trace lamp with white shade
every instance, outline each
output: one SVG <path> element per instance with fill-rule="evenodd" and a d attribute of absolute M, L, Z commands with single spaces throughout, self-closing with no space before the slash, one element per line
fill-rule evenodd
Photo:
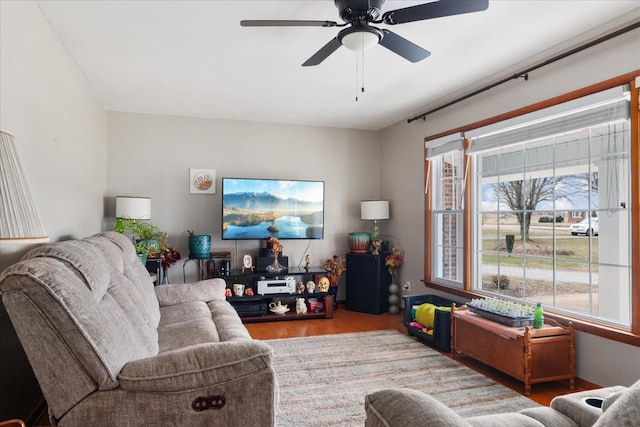
<path fill-rule="evenodd" d="M 377 240 L 379 235 L 378 228 L 378 220 L 386 220 L 390 218 L 389 211 L 389 200 L 367 200 L 365 201 L 361 201 L 361 220 L 372 220 L 374 223 L 374 227 L 372 235 L 372 241 Z"/>
<path fill-rule="evenodd" d="M 25 172 L 18 157 L 14 142 L 14 136 L 6 131 L 0 129 L 0 241 L 7 243 L 22 243 L 27 244 L 48 242 L 49 238 L 45 230 L 37 210 Z"/>
<path fill-rule="evenodd" d="M 151 199 L 148 197 L 140 197 L 118 196 L 116 198 L 116 225 L 114 230 L 121 233 L 124 231 L 124 227 L 122 219 L 139 220 L 151 220 Z"/>

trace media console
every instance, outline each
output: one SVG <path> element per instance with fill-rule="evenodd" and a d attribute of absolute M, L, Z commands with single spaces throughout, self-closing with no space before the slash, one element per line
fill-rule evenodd
<path fill-rule="evenodd" d="M 243 272 L 239 269 L 232 270 L 228 276 L 223 277 L 227 283 L 227 287 L 233 291 L 233 284 L 239 283 L 245 285 L 246 289 L 252 289 L 254 295 L 235 296 L 227 297 L 227 301 L 233 306 L 245 323 L 320 318 L 333 318 L 333 295 L 318 292 L 312 293 L 305 292 L 300 294 L 294 293 L 270 293 L 263 295 L 258 294 L 258 281 L 271 281 L 275 282 L 284 281 L 286 277 L 293 276 L 298 281 L 305 283 L 310 280 L 314 280 L 316 276 L 326 275 L 326 271 L 321 267 L 310 267 L 308 271 L 300 268 L 291 268 L 279 273 L 272 273 L 264 271 L 250 272 Z M 283 314 L 276 314 L 269 311 L 269 303 L 279 303 L 288 307 L 289 311 Z M 296 298 L 304 298 L 307 309 L 306 313 L 296 313 Z"/>

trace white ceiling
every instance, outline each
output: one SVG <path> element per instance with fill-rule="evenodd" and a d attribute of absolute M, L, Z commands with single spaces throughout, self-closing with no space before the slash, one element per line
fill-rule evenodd
<path fill-rule="evenodd" d="M 430 51 L 432 56 L 418 63 L 411 63 L 378 45 L 365 54 L 363 71 L 365 92 L 356 97 L 356 54 L 342 47 L 317 67 L 301 67 L 302 63 L 337 34 L 339 28 L 305 27 L 271 28 L 248 28 L 239 26 L 240 19 L 288 19 L 341 21 L 333 0 L 297 1 L 134 1 L 130 0 L 80 1 L 45 0 L 36 2 L 88 80 L 99 100 L 107 110 L 378 130 L 423 112 L 448 100 L 514 73 L 640 18 L 640 0 L 490 0 L 488 11 L 391 26 L 378 25 L 389 29 Z M 426 2 L 388 0 L 383 6 L 383 12 Z"/>

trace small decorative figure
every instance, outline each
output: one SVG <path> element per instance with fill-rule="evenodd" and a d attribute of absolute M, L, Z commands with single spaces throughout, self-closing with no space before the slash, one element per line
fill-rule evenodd
<path fill-rule="evenodd" d="M 378 239 L 373 239 L 371 242 L 370 246 L 370 250 L 371 254 L 376 254 L 376 255 L 380 253 L 380 249 L 382 244 L 382 240 Z"/>
<path fill-rule="evenodd" d="M 243 256 L 243 260 L 242 273 L 246 272 L 244 271 L 249 269 L 252 273 L 254 269 L 252 258 L 250 254 L 246 254 Z"/>
<path fill-rule="evenodd" d="M 253 296 L 254 294 L 252 288 L 247 288 L 245 291 L 245 295 L 248 296 Z"/>
<path fill-rule="evenodd" d="M 310 268 L 310 262 L 311 264 L 310 257 L 308 254 L 305 257 L 305 266 L 304 268 L 306 272 L 309 272 Z"/>
<path fill-rule="evenodd" d="M 296 292 L 297 294 L 301 294 L 305 292 L 305 286 L 303 282 L 297 282 L 296 287 Z"/>
<path fill-rule="evenodd" d="M 225 292 L 225 296 L 227 297 L 231 297 L 232 296 L 232 292 L 230 288 L 226 288 Z"/>
<path fill-rule="evenodd" d="M 308 281 L 306 285 L 307 292 L 310 293 L 314 293 L 315 291 L 316 284 L 312 281 Z"/>
<path fill-rule="evenodd" d="M 307 307 L 304 298 L 296 298 L 296 313 L 298 314 L 302 314 L 307 313 Z"/>
<path fill-rule="evenodd" d="M 330 286 L 330 282 L 328 278 L 324 276 L 318 280 L 318 288 L 319 292 L 325 293 L 328 292 Z"/>

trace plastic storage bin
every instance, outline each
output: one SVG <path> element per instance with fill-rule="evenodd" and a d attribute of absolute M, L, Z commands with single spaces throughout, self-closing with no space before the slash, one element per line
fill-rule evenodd
<path fill-rule="evenodd" d="M 428 303 L 441 307 L 451 307 L 452 304 L 461 305 L 460 303 L 439 296 L 427 294 L 429 295 L 415 295 L 404 296 L 404 324 L 407 328 L 408 335 L 415 337 L 422 342 L 439 350 L 445 352 L 451 352 L 451 312 L 436 310 L 434 318 L 434 331 L 432 336 L 410 326 L 412 319 L 412 314 L 411 312 L 412 306 Z"/>

